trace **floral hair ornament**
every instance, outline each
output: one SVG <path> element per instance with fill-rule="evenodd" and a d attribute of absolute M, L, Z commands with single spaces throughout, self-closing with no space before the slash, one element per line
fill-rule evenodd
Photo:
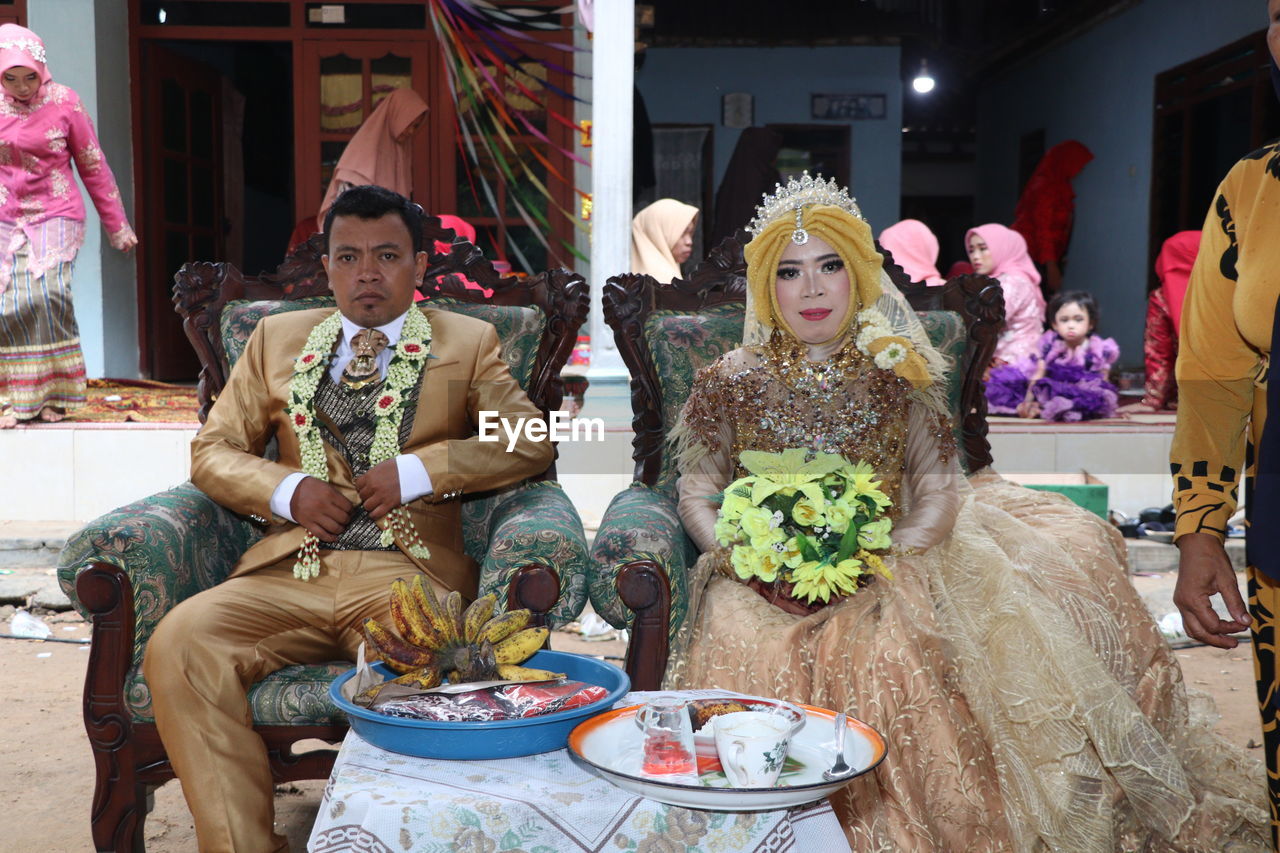
<path fill-rule="evenodd" d="M 325 482 L 329 480 L 326 454 L 322 437 L 316 424 L 315 395 L 342 327 L 340 312 L 335 312 L 314 327 L 295 362 L 290 385 L 290 403 L 286 412 L 298 440 L 303 473 Z M 405 393 L 418 379 L 429 354 L 432 331 L 430 323 L 420 310 L 409 310 L 388 368 L 384 386 L 374 401 L 375 429 L 369 459 L 371 466 L 393 458 L 400 452 L 399 431 L 406 402 Z M 386 547 L 397 541 L 412 557 L 429 559 L 429 550 L 413 525 L 404 506 L 398 506 L 381 519 L 381 544 Z M 319 538 L 307 531 L 294 570 L 295 577 L 305 581 L 319 574 Z"/>
<path fill-rule="evenodd" d="M 47 55 L 43 42 L 35 32 L 16 24 L 1 24 L 0 29 L 0 73 L 16 66 L 30 67 L 37 72 L 42 84 L 50 82 L 50 76 L 47 67 Z"/>

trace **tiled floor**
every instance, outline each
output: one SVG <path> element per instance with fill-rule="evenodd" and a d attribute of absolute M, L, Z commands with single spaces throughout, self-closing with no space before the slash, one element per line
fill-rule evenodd
<path fill-rule="evenodd" d="M 0 490 L 0 519 L 44 521 L 88 521 L 119 506 L 176 485 L 189 477 L 189 443 L 196 430 L 193 425 L 175 425 L 167 429 L 157 429 L 152 425 L 94 425 L 90 428 L 55 427 L 6 430 L 0 433 L 0 469 L 5 487 Z"/>

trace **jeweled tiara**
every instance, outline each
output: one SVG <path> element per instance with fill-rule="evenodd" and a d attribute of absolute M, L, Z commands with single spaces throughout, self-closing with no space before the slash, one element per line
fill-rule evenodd
<path fill-rule="evenodd" d="M 756 209 L 756 215 L 747 227 L 753 238 L 772 222 L 789 212 L 800 211 L 807 205 L 830 205 L 838 207 L 860 219 L 864 219 L 855 199 L 835 181 L 812 176 L 806 170 L 799 179 L 793 178 L 785 185 L 777 184 L 772 195 L 762 195 L 762 202 Z M 799 215 L 796 229 L 797 235 L 803 231 L 799 226 Z M 799 243 L 807 240 L 807 233 L 802 240 L 792 236 Z"/>

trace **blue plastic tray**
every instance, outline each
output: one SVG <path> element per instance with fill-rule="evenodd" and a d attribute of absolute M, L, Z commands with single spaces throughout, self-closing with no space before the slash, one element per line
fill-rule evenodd
<path fill-rule="evenodd" d="M 565 747 L 569 733 L 581 722 L 590 717 L 609 710 L 630 688 L 629 678 L 621 668 L 589 657 L 563 652 L 539 651 L 523 665 L 565 673 L 569 678 L 604 687 L 610 692 L 600 701 L 586 706 L 536 717 L 501 721 L 443 722 L 394 717 L 354 705 L 340 695 L 341 686 L 354 675 L 354 670 L 344 673 L 331 684 L 330 693 L 331 700 L 346 713 L 355 732 L 367 741 L 385 750 L 422 757 L 469 760 L 513 757 L 553 751 Z M 380 663 L 374 667 L 385 673 Z"/>

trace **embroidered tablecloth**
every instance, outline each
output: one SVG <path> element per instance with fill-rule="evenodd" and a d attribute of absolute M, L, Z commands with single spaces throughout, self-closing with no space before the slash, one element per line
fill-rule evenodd
<path fill-rule="evenodd" d="M 780 811 L 733 813 L 693 810 L 665 804 L 624 791 L 574 761 L 567 750 L 517 758 L 468 761 L 428 759 L 389 752 L 369 744 L 352 731 L 346 737 L 326 789 L 308 845 L 309 853 L 404 853 L 627 853 L 683 853 L 687 850 L 762 853 L 850 850 L 836 817 L 827 801 Z"/>

